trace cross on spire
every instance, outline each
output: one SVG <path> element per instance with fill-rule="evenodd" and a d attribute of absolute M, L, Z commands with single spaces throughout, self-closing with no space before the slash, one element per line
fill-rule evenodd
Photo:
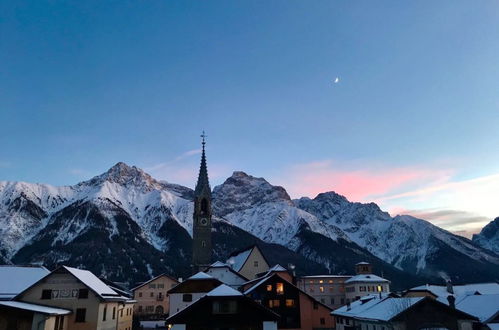
<path fill-rule="evenodd" d="M 195 190 L 196 194 L 200 194 L 203 190 L 206 190 L 209 195 L 211 190 L 212 189 L 210 189 L 208 177 L 207 167 L 206 163 L 205 146 L 206 142 L 205 138 L 207 137 L 204 130 L 203 131 L 201 136 L 202 138 L 202 151 L 200 168 L 199 172 L 198 179 Z"/>

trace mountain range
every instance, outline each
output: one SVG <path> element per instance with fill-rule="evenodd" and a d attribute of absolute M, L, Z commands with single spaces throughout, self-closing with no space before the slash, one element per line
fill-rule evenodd
<path fill-rule="evenodd" d="M 451 279 L 455 282 L 499 281 L 499 253 L 496 240 L 491 239 L 487 232 L 471 240 L 452 234 L 424 220 L 405 215 L 392 217 L 373 203 L 355 203 L 334 192 L 325 192 L 314 198 L 291 199 L 285 189 L 242 172 L 235 172 L 212 191 L 214 260 L 225 260 L 232 251 L 257 243 L 271 263 L 294 264 L 298 274 L 352 274 L 355 262 L 371 261 L 376 272 L 391 280 L 393 288 L 400 289 L 414 285 Z M 119 162 L 105 173 L 75 185 L 59 187 L 21 182 L 0 182 L 0 263 L 37 263 L 52 268 L 60 264 L 84 268 L 115 281 L 134 283 L 165 272 L 178 277 L 188 276 L 190 271 L 193 200 L 193 190 L 176 184 L 156 180 L 139 168 Z"/>

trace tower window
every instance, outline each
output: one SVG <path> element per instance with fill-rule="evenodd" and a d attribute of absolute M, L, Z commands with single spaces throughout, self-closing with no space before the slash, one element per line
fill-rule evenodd
<path fill-rule="evenodd" d="M 203 198 L 201 201 L 201 214 L 204 215 L 208 213 L 208 202 L 207 200 Z"/>
<path fill-rule="evenodd" d="M 202 247 L 206 247 L 206 242 L 204 241 L 202 241 L 201 244 Z"/>

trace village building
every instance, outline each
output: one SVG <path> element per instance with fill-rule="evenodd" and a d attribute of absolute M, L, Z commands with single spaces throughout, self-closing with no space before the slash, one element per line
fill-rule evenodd
<path fill-rule="evenodd" d="M 0 265 L 0 300 L 11 300 L 20 293 L 33 284 L 50 273 L 44 266 L 26 266 L 4 265 Z"/>
<path fill-rule="evenodd" d="M 251 280 L 256 278 L 258 274 L 266 272 L 270 269 L 270 265 L 263 254 L 260 249 L 257 245 L 253 245 L 253 246 L 237 251 L 231 254 L 226 262 L 232 267 L 232 269 L 240 274 L 245 277 Z"/>
<path fill-rule="evenodd" d="M 450 293 L 456 296 L 466 296 L 476 294 L 499 294 L 499 283 L 479 283 L 459 285 L 453 285 L 451 281 L 447 281 L 446 285 L 432 285 L 428 284 L 415 287 L 405 291 L 402 296 L 409 297 L 414 297 L 429 296 L 435 298 L 442 297 L 446 298 Z"/>
<path fill-rule="evenodd" d="M 0 329 L 31 330 L 35 329 L 40 330 L 64 330 L 68 329 L 67 325 L 64 322 L 64 317 L 72 313 L 71 310 L 44 306 L 11 300 L 9 301 L 4 300 L 0 302 Z"/>
<path fill-rule="evenodd" d="M 136 301 L 134 313 L 142 318 L 159 318 L 164 316 L 169 313 L 170 307 L 170 300 L 167 291 L 179 284 L 179 282 L 174 278 L 165 274 L 160 275 L 155 277 L 148 281 L 143 283 L 132 289 L 133 297 Z"/>
<path fill-rule="evenodd" d="M 59 324 L 57 330 L 105 330 L 109 329 L 126 330 L 131 330 L 134 301 L 117 293 L 89 271 L 69 267 L 61 266 L 36 282 L 15 297 L 16 301 L 35 305 L 71 311 L 71 313 L 59 315 Z"/>
<path fill-rule="evenodd" d="M 249 282 L 244 286 L 244 294 L 280 315 L 278 326 L 279 329 L 330 329 L 334 327 L 333 319 L 330 315 L 331 309 L 327 306 L 314 299 L 314 298 L 301 290 L 292 283 L 275 272 L 271 272 L 268 276 Z"/>
<path fill-rule="evenodd" d="M 477 323 L 477 318 L 433 299 L 426 297 L 397 298 L 385 294 L 376 294 L 363 297 L 332 312 L 336 320 L 336 330 L 409 330 L 432 329 L 465 330 L 470 330 L 474 329 L 473 325 Z"/>
<path fill-rule="evenodd" d="M 248 279 L 242 275 L 235 271 L 227 264 L 217 261 L 204 270 L 204 274 L 205 273 L 217 279 L 223 283 L 230 286 L 234 288 L 238 288 L 242 285 L 248 281 Z"/>
<path fill-rule="evenodd" d="M 483 325 L 482 330 L 487 328 L 492 329 L 499 330 L 499 294 L 472 294 L 474 295 L 459 296 L 455 302 L 455 308 L 466 313 L 477 317 Z"/>
<path fill-rule="evenodd" d="M 346 301 L 345 288 L 345 281 L 351 278 L 353 275 L 316 275 L 314 276 L 302 276 L 298 281 L 298 287 L 322 303 L 333 309 L 335 309 L 345 305 Z"/>
<path fill-rule="evenodd" d="M 208 324 L 210 329 L 223 329 L 246 330 L 260 329 L 263 330 L 277 330 L 277 321 L 280 317 L 269 309 L 245 296 L 240 292 L 224 284 L 222 284 L 210 291 L 201 298 L 179 312 L 169 317 L 166 321 L 172 330 L 188 330 L 207 329 Z"/>
<path fill-rule="evenodd" d="M 217 279 L 203 272 L 199 272 L 180 283 L 168 291 L 169 299 L 169 314 L 170 316 L 182 310 L 209 292 L 223 283 Z"/>

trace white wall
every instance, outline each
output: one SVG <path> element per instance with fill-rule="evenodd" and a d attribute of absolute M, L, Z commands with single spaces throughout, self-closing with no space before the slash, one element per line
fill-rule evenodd
<path fill-rule="evenodd" d="M 183 301 L 183 297 L 184 293 L 171 293 L 173 294 L 169 294 L 170 301 L 170 305 L 169 314 L 170 316 L 178 312 L 205 295 L 207 294 L 205 293 L 191 293 L 192 295 L 192 301 L 190 302 L 185 302 Z"/>
<path fill-rule="evenodd" d="M 225 284 L 230 286 L 233 287 L 237 287 L 241 286 L 246 281 L 226 268 L 219 267 L 221 268 L 210 268 L 206 273 L 219 280 Z"/>

